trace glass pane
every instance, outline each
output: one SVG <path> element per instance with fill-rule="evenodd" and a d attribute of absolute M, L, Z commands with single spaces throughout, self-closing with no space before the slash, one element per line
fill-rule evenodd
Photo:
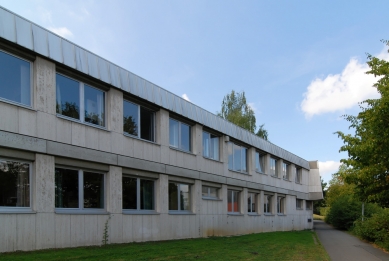
<path fill-rule="evenodd" d="M 210 134 L 206 132 L 203 132 L 203 156 L 206 157 L 210 157 L 210 143 L 209 145 L 210 141 Z"/>
<path fill-rule="evenodd" d="M 219 160 L 219 137 L 211 134 L 210 137 L 211 135 L 211 155 L 210 157 L 215 160 Z"/>
<path fill-rule="evenodd" d="M 72 170 L 59 168 L 55 168 L 55 208 L 79 208 L 79 170 Z"/>
<path fill-rule="evenodd" d="M 228 143 L 228 168 L 231 170 L 233 170 L 233 143 L 229 142 Z"/>
<path fill-rule="evenodd" d="M 208 191 L 209 187 L 205 186 L 202 186 L 202 196 L 204 197 L 208 197 L 209 195 L 208 196 Z"/>
<path fill-rule="evenodd" d="M 123 119 L 123 131 L 129 134 L 136 136 L 138 136 L 138 105 L 125 101 L 124 100 L 123 106 L 124 104 Z"/>
<path fill-rule="evenodd" d="M 30 207 L 30 194 L 29 171 L 29 164 L 11 161 L 6 161 L 0 160 L 0 207 Z"/>
<path fill-rule="evenodd" d="M 104 208 L 104 175 L 102 174 L 92 173 L 88 172 L 84 172 L 84 208 Z"/>
<path fill-rule="evenodd" d="M 154 141 L 154 112 L 151 111 L 143 108 L 141 106 L 140 110 L 140 114 L 141 122 L 140 120 L 141 127 L 141 131 L 140 129 L 141 134 L 141 138 L 146 140 L 153 141 Z"/>
<path fill-rule="evenodd" d="M 252 206 L 251 198 L 251 194 L 249 192 L 247 200 L 248 204 L 248 212 L 252 212 L 251 206 Z"/>
<path fill-rule="evenodd" d="M 178 148 L 178 139 L 179 141 L 178 134 L 178 129 L 179 129 L 178 125 L 179 125 L 178 121 L 171 119 L 169 119 L 169 141 L 170 146 L 172 146 Z"/>
<path fill-rule="evenodd" d="M 123 189 L 122 195 L 123 205 L 123 209 L 137 209 L 137 179 L 135 178 L 123 177 L 122 179 L 123 185 L 122 183 Z"/>
<path fill-rule="evenodd" d="M 217 198 L 218 194 L 217 196 L 217 188 L 211 187 L 210 188 L 210 195 L 208 196 L 212 197 Z"/>
<path fill-rule="evenodd" d="M 140 183 L 140 209 L 145 210 L 153 210 L 154 208 L 154 181 L 148 180 L 142 180 L 141 178 Z"/>
<path fill-rule="evenodd" d="M 169 183 L 169 210 L 178 210 L 178 185 L 175 183 Z"/>
<path fill-rule="evenodd" d="M 242 148 L 242 171 L 247 172 L 247 149 L 243 147 Z"/>
<path fill-rule="evenodd" d="M 257 151 L 256 154 L 256 158 L 255 156 L 256 163 L 255 161 L 256 167 L 256 171 L 261 172 L 262 172 L 262 157 Z"/>
<path fill-rule="evenodd" d="M 79 82 L 76 81 L 58 74 L 56 74 L 56 112 L 59 114 L 76 119 L 80 119 L 80 101 Z"/>
<path fill-rule="evenodd" d="M 30 63 L 16 57 L 0 51 L 0 97 L 11 101 L 23 104 L 29 106 L 31 105 L 31 96 Z"/>
<path fill-rule="evenodd" d="M 84 96 L 85 104 L 84 102 L 85 110 L 85 122 L 87 122 L 98 125 L 102 126 L 106 126 L 104 121 L 105 117 L 105 94 L 104 92 L 86 85 L 84 87 Z"/>
<path fill-rule="evenodd" d="M 234 166 L 233 170 L 237 171 L 241 171 L 242 169 L 242 154 L 241 156 L 242 151 L 241 147 L 235 144 L 234 145 Z"/>
<path fill-rule="evenodd" d="M 233 191 L 233 212 L 239 212 L 238 209 L 238 193 L 237 191 Z"/>
<path fill-rule="evenodd" d="M 187 151 L 189 151 L 191 150 L 190 143 L 191 136 L 190 135 L 190 126 L 185 124 L 181 123 L 181 145 L 180 149 Z"/>
<path fill-rule="evenodd" d="M 233 191 L 229 190 L 228 191 L 228 212 L 233 212 L 233 206 L 232 197 Z"/>
<path fill-rule="evenodd" d="M 180 201 L 181 207 L 180 205 L 180 210 L 190 210 L 190 200 L 189 189 L 189 185 L 180 184 Z"/>
<path fill-rule="evenodd" d="M 255 202 L 255 194 L 251 193 L 249 195 L 249 207 L 248 205 L 249 212 L 254 212 L 256 211 Z"/>

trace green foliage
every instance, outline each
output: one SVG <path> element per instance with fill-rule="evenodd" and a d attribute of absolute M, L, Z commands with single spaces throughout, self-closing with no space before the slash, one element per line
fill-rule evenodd
<path fill-rule="evenodd" d="M 323 216 L 327 216 L 329 212 L 330 208 L 331 207 L 320 207 L 319 210 L 320 215 Z"/>
<path fill-rule="evenodd" d="M 351 184 L 355 184 L 355 193 L 363 202 L 375 202 L 379 204 L 383 207 L 389 207 L 389 113 L 389 62 L 372 56 L 368 55 L 368 64 L 371 69 L 367 73 L 378 77 L 378 81 L 374 86 L 381 95 L 380 99 L 370 99 L 363 101 L 360 105 L 361 111 L 358 116 L 344 115 L 345 119 L 351 123 L 350 128 L 355 129 L 355 135 L 345 134 L 339 131 L 337 133 L 344 143 L 340 150 L 348 153 L 348 158 L 341 161 L 348 167 L 345 171 L 345 182 Z M 388 46 L 388 41 L 382 41 Z M 365 88 L 372 88 L 369 85 Z"/>
<path fill-rule="evenodd" d="M 340 197 L 344 195 L 353 195 L 354 193 L 354 187 L 356 187 L 352 184 L 348 184 L 344 182 L 344 178 L 345 172 L 347 168 L 346 165 L 342 164 L 339 168 L 338 172 L 333 174 L 332 173 L 332 178 L 329 182 L 329 188 L 327 189 L 325 197 L 326 197 L 326 206 L 331 207 L 333 203 L 334 202 Z"/>
<path fill-rule="evenodd" d="M 111 216 L 109 216 L 109 217 L 106 221 L 104 226 L 103 235 L 102 243 L 103 245 L 107 245 L 109 240 L 109 221 L 111 218 Z"/>
<path fill-rule="evenodd" d="M 369 241 L 373 242 L 379 246 L 384 248 L 389 251 L 389 209 L 380 209 L 369 218 L 363 220 L 359 220 L 355 223 L 355 227 L 353 230 L 354 233 L 358 235 L 362 238 Z"/>
<path fill-rule="evenodd" d="M 256 124 L 256 120 L 255 115 L 253 110 L 247 103 L 245 95 L 245 92 L 240 93 L 233 90 L 223 98 L 221 112 L 217 113 L 217 115 L 255 134 Z M 268 139 L 268 133 L 266 129 L 264 129 L 264 124 L 260 125 L 256 135 L 266 140 Z"/>

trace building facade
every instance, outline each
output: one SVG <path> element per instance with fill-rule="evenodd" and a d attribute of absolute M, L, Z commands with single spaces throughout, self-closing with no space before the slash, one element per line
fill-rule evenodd
<path fill-rule="evenodd" d="M 95 245 L 101 245 L 106 227 L 109 243 L 117 243 L 233 235 L 262 232 L 312 229 L 312 202 L 322 198 L 318 161 L 307 161 L 226 121 L 183 99 L 22 18 L 0 7 L 0 252 Z"/>

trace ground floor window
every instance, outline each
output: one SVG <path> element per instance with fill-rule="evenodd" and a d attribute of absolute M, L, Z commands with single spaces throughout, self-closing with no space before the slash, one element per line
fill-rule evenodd
<path fill-rule="evenodd" d="M 190 211 L 190 185 L 171 182 L 169 182 L 169 210 L 172 211 Z"/>
<path fill-rule="evenodd" d="M 123 192 L 123 209 L 134 210 L 154 210 L 154 181 L 145 179 L 129 177 L 123 176 L 122 180 Z"/>
<path fill-rule="evenodd" d="M 101 173 L 91 172 L 82 170 L 63 168 L 56 167 L 55 170 L 55 207 L 58 209 L 71 209 L 75 210 L 98 209 L 105 209 L 105 175 Z"/>
<path fill-rule="evenodd" d="M 300 209 L 299 210 L 303 209 L 303 200 L 301 199 L 296 199 L 296 209 Z"/>
<path fill-rule="evenodd" d="M 256 213 L 257 210 L 256 205 L 256 194 L 254 193 L 248 193 L 248 199 L 247 197 L 248 205 L 248 213 Z"/>
<path fill-rule="evenodd" d="M 306 201 L 306 210 L 312 210 L 312 201 Z"/>
<path fill-rule="evenodd" d="M 285 212 L 284 213 L 285 207 L 285 197 L 279 196 L 277 198 L 277 213 L 280 214 L 284 214 Z"/>
<path fill-rule="evenodd" d="M 267 214 L 271 214 L 271 204 L 272 196 L 270 195 L 264 195 L 264 213 Z"/>
<path fill-rule="evenodd" d="M 229 190 L 228 191 L 228 212 L 233 213 L 240 213 L 239 208 L 239 191 Z"/>
<path fill-rule="evenodd" d="M 206 199 L 218 199 L 218 188 L 214 187 L 206 186 L 202 186 L 202 197 Z"/>
<path fill-rule="evenodd" d="M 0 210 L 4 208 L 14 208 L 21 207 L 23 208 L 30 207 L 30 163 L 21 162 L 17 161 L 0 159 Z"/>

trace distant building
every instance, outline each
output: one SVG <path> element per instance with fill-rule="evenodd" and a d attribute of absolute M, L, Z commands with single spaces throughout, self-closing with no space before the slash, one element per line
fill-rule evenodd
<path fill-rule="evenodd" d="M 108 220 L 109 243 L 221 236 L 274 231 L 312 229 L 312 201 L 323 198 L 317 161 L 309 162 L 224 120 L 185 100 L 28 21 L 0 7 L 0 252 L 95 245 L 102 243 L 105 225 Z"/>

